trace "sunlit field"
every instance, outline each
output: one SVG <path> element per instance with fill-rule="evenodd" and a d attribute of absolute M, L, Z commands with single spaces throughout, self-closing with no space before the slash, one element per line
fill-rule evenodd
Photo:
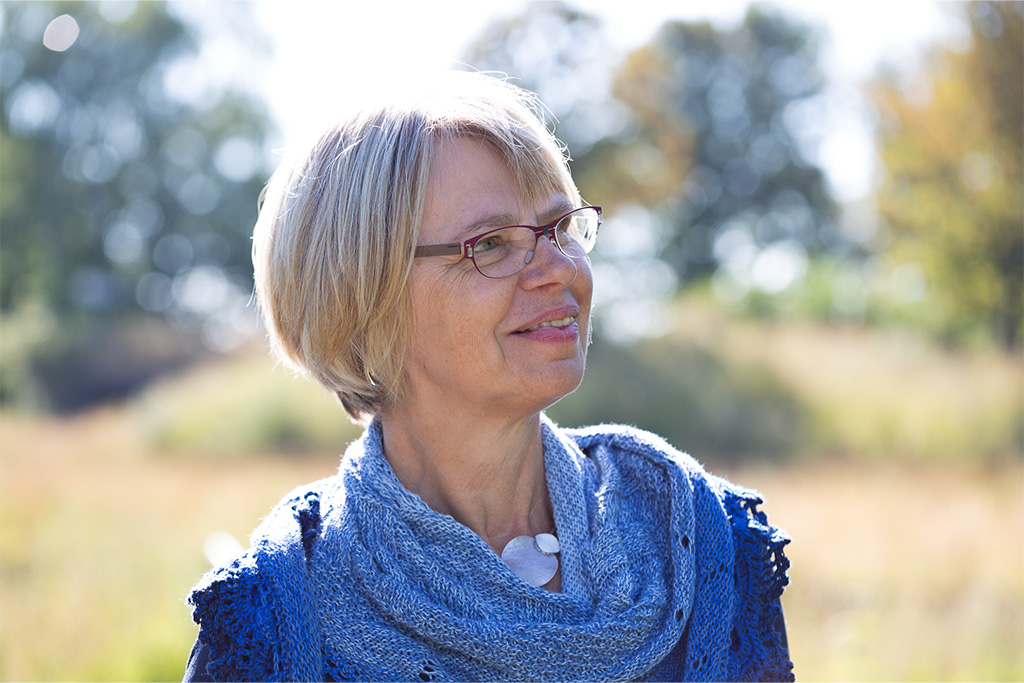
<path fill-rule="evenodd" d="M 0 673 L 4 680 L 169 680 L 179 678 L 196 631 L 183 600 L 190 585 L 207 567 L 201 547 L 208 533 L 224 529 L 242 539 L 288 488 L 332 472 L 338 461 L 331 455 L 216 462 L 185 458 L 155 458 L 143 451 L 123 412 L 107 410 L 74 420 L 34 422 L 4 416 L 2 426 L 2 650 Z M 792 584 L 784 601 L 797 676 L 804 680 L 1015 680 L 1024 678 L 1024 546 L 1024 500 L 1021 495 L 1022 469 L 1018 463 L 992 470 L 823 464 L 769 469 L 741 468 L 727 472 L 733 479 L 763 490 L 772 519 L 791 533 Z"/>
<path fill-rule="evenodd" d="M 954 360 L 936 350 L 918 349 L 903 381 L 903 402 L 871 394 L 869 384 L 888 395 L 900 383 L 876 336 L 776 327 L 726 328 L 715 331 L 723 359 L 732 347 L 746 350 L 747 366 L 770 349 L 781 384 L 806 384 L 801 400 L 813 395 L 824 418 L 812 418 L 805 435 L 812 445 L 820 422 L 838 420 L 841 392 L 864 431 L 910 435 L 865 441 L 863 454 L 848 447 L 787 458 L 701 458 L 709 468 L 763 492 L 770 519 L 790 532 L 791 585 L 784 597 L 792 654 L 800 680 L 1024 680 L 1024 464 L 1013 443 L 1001 454 L 953 458 L 907 426 L 941 409 L 952 424 L 933 425 L 957 441 L 974 425 L 982 385 L 988 395 L 1007 396 L 1009 415 L 1019 415 L 1020 375 L 1017 360 Z M 185 598 L 192 583 L 208 568 L 202 545 L 211 532 L 227 531 L 242 541 L 271 507 L 290 488 L 334 472 L 345 443 L 357 434 L 337 406 L 307 383 L 286 377 L 262 354 L 204 367 L 153 387 L 127 404 L 99 409 L 68 419 L 0 415 L 0 675 L 3 680 L 179 680 L 196 631 Z M 819 443 L 836 444 L 847 427 L 840 420 Z M 879 452 L 879 443 L 902 444 L 915 452 Z M 878 401 L 885 407 L 889 428 L 877 427 Z M 690 319 L 687 329 L 707 329 L 715 321 Z M 948 392 L 965 397 L 959 414 Z M 299 450 L 296 432 L 313 433 Z M 980 370 L 1001 364 L 1010 375 Z"/>
<path fill-rule="evenodd" d="M 759 487 L 767 498 L 770 516 L 794 537 L 788 553 L 792 563 L 791 584 L 784 598 L 792 655 L 798 680 L 1024 680 L 1024 501 L 1020 462 L 989 470 L 977 469 L 817 464 L 810 467 L 736 471 L 737 480 Z"/>
<path fill-rule="evenodd" d="M 260 457 L 230 464 L 191 458 L 160 458 L 146 452 L 124 411 L 106 410 L 68 421 L 27 421 L 7 416 L 0 419 L 0 443 L 3 453 L 0 486 L 0 552 L 2 556 L 2 592 L 0 629 L 0 675 L 6 680 L 180 680 L 196 629 L 184 600 L 191 584 L 209 567 L 202 550 L 207 534 L 223 529 L 243 540 L 276 499 L 295 485 L 329 473 L 337 466 L 334 457 L 298 459 Z"/>

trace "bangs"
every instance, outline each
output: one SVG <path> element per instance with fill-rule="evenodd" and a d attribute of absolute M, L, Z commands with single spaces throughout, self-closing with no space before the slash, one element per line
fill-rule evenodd
<path fill-rule="evenodd" d="M 579 193 L 570 175 L 563 157 L 537 152 L 538 153 L 514 155 L 503 154 L 511 169 L 520 195 L 530 203 L 538 204 L 546 201 L 554 195 L 565 196 L 574 207 L 580 204 Z"/>
<path fill-rule="evenodd" d="M 454 74 L 455 78 L 437 87 L 418 107 L 425 119 L 425 129 L 437 144 L 460 138 L 478 139 L 491 145 L 508 164 L 521 196 L 531 202 L 542 202 L 554 195 L 563 195 L 573 204 L 580 204 L 579 193 L 569 171 L 567 151 L 547 125 L 544 106 L 535 95 L 500 79 L 482 75 Z M 454 92 L 447 85 L 458 84 Z"/>
<path fill-rule="evenodd" d="M 511 135 L 504 131 L 489 129 L 481 129 L 475 126 L 464 126 L 433 130 L 435 145 L 441 145 L 457 139 L 473 139 L 487 144 L 505 160 L 516 184 L 517 193 L 527 202 L 537 204 L 546 202 L 553 196 L 564 196 L 574 207 L 581 204 L 580 194 L 569 172 L 567 156 L 555 139 L 548 134 L 543 137 L 536 135 L 536 131 L 518 131 Z"/>

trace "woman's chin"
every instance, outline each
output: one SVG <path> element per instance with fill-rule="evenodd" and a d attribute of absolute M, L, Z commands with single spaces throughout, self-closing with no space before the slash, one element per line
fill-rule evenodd
<path fill-rule="evenodd" d="M 558 370 L 542 380 L 530 383 L 531 393 L 536 395 L 537 411 L 548 408 L 574 392 L 582 383 L 585 362 L 581 360 L 573 362 L 565 360 Z M 545 391 L 536 391 L 543 386 Z"/>

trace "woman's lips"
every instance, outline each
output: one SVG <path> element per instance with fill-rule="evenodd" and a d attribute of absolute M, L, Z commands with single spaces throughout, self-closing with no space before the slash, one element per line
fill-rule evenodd
<path fill-rule="evenodd" d="M 554 320 L 541 322 L 521 332 L 529 332 L 543 327 L 564 328 L 572 324 L 576 321 L 576 316 L 572 315 L 563 318 Z"/>
<path fill-rule="evenodd" d="M 547 328 L 563 329 L 571 326 L 578 321 L 581 312 L 579 306 L 567 304 L 553 308 L 539 314 L 522 324 L 520 328 L 513 331 L 515 335 Z"/>
<path fill-rule="evenodd" d="M 568 342 L 575 343 L 579 338 L 580 331 L 576 315 L 539 322 L 531 327 L 514 333 L 514 337 L 526 340 L 563 343 Z"/>

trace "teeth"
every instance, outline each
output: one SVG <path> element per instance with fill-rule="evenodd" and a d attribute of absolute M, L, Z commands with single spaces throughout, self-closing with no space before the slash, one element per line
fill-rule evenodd
<path fill-rule="evenodd" d="M 565 327 L 571 324 L 576 320 L 575 316 L 569 316 L 559 320 L 549 321 L 540 323 L 528 329 L 527 331 L 531 331 L 543 327 L 553 327 L 560 328 Z"/>

